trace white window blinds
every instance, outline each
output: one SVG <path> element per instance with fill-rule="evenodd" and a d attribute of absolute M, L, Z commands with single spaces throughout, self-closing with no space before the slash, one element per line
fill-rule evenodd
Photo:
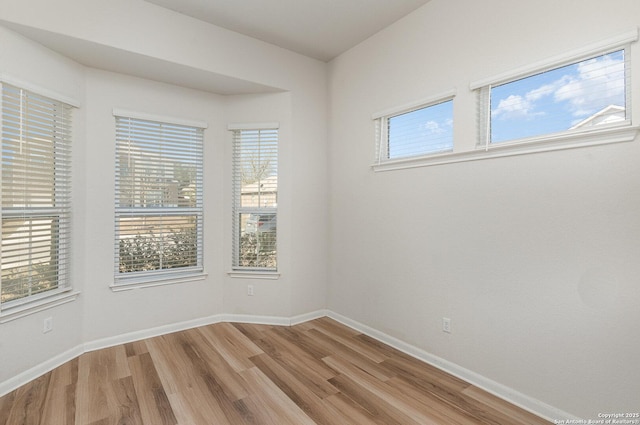
<path fill-rule="evenodd" d="M 456 91 L 451 91 L 426 100 L 420 101 L 374 114 L 373 118 L 376 126 L 376 161 L 378 165 L 389 162 L 399 161 L 453 151 L 453 99 Z"/>
<path fill-rule="evenodd" d="M 115 285 L 169 279 L 203 271 L 202 261 L 203 235 L 203 128 L 121 116 L 116 116 L 116 148 Z"/>
<path fill-rule="evenodd" d="M 6 84 L 2 84 L 2 256 L 1 297 L 0 308 L 24 303 L 63 291 L 70 287 L 70 248 L 71 106 L 55 100 Z"/>
<path fill-rule="evenodd" d="M 236 129 L 231 128 L 233 132 L 233 269 L 238 270 L 277 270 L 277 227 L 278 169 L 278 128 Z"/>

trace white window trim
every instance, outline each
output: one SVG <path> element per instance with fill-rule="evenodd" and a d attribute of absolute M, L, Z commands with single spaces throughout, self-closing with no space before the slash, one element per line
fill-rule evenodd
<path fill-rule="evenodd" d="M 266 122 L 262 123 L 229 123 L 227 126 L 228 131 L 243 130 L 275 130 L 280 128 L 279 122 Z"/>
<path fill-rule="evenodd" d="M 151 278 L 129 278 L 124 282 L 110 285 L 110 289 L 114 292 L 119 292 L 151 287 L 164 286 L 183 283 L 192 282 L 203 280 L 208 277 L 208 273 L 203 271 L 199 272 L 190 272 L 176 273 L 171 276 L 160 276 L 156 275 Z"/>
<path fill-rule="evenodd" d="M 228 276 L 232 278 L 251 279 L 257 279 L 276 280 L 281 277 L 281 273 L 277 271 L 261 270 L 233 270 L 227 272 Z"/>
<path fill-rule="evenodd" d="M 122 117 L 166 123 L 200 128 L 204 129 L 208 128 L 208 123 L 203 121 L 193 120 L 177 117 L 159 115 L 117 108 L 115 108 L 111 111 L 114 117 L 118 116 Z"/>
<path fill-rule="evenodd" d="M 448 153 L 435 155 L 429 157 L 413 158 L 388 164 L 374 165 L 373 170 L 377 172 L 381 172 L 422 167 L 448 164 L 539 153 L 586 147 L 628 142 L 633 142 L 640 133 L 640 126 L 634 126 L 630 126 L 602 129 L 597 131 L 581 132 L 518 140 L 513 142 L 505 142 L 495 145 L 490 145 L 487 151 L 484 146 L 469 151 Z"/>
<path fill-rule="evenodd" d="M 456 88 L 442 93 L 381 111 L 373 114 L 372 118 L 376 127 L 375 136 L 376 140 L 375 145 L 376 150 L 375 155 L 375 161 L 372 166 L 374 170 L 381 168 L 388 168 L 409 162 L 414 164 L 421 162 L 428 162 L 431 157 L 452 153 L 453 149 L 444 151 L 433 152 L 424 154 L 394 159 L 385 158 L 382 153 L 388 146 L 388 134 L 386 122 L 391 118 L 396 116 L 443 103 L 448 102 L 454 99 L 457 93 Z"/>
<path fill-rule="evenodd" d="M 227 272 L 227 275 L 232 278 L 253 279 L 265 279 L 276 280 L 280 278 L 279 265 L 276 270 L 268 269 L 261 269 L 257 268 L 253 269 L 249 268 L 233 268 L 232 264 L 232 270 Z M 241 130 L 280 130 L 280 122 L 257 122 L 255 123 L 229 123 L 227 126 L 227 130 L 231 132 Z M 280 147 L 280 136 L 278 136 L 278 150 Z M 236 256 L 236 253 L 232 251 L 232 256 Z M 232 232 L 232 238 L 235 237 Z"/>
<path fill-rule="evenodd" d="M 18 303 L 3 307 L 0 311 L 0 324 L 8 322 L 25 317 L 29 315 L 44 311 L 57 306 L 71 302 L 77 299 L 80 294 L 80 291 L 74 291 L 70 286 L 59 290 L 53 291 L 35 299 L 31 299 L 22 303 Z"/>
<path fill-rule="evenodd" d="M 119 292 L 145 288 L 170 285 L 197 281 L 206 279 L 208 275 L 204 268 L 204 255 L 202 259 L 203 265 L 196 267 L 192 267 L 187 270 L 173 269 L 167 269 L 160 271 L 151 271 L 147 273 L 141 272 L 131 276 L 123 276 L 118 279 L 116 275 L 109 286 L 112 292 Z M 186 126 L 201 128 L 203 130 L 208 128 L 208 124 L 203 121 L 192 120 L 176 117 L 159 115 L 118 108 L 113 108 L 112 113 L 114 117 L 123 117 Z M 204 239 L 200 248 L 204 250 Z M 203 172 L 204 170 L 204 150 L 203 152 Z M 204 134 L 203 136 L 203 150 L 204 148 Z M 204 197 L 204 186 L 202 189 Z"/>
<path fill-rule="evenodd" d="M 457 93 L 457 89 L 451 89 L 451 90 L 411 102 L 401 105 L 383 110 L 373 114 L 371 119 L 375 120 L 381 118 L 398 115 L 404 113 L 430 106 L 453 99 Z"/>
<path fill-rule="evenodd" d="M 0 73 L 0 82 L 15 86 L 42 96 L 50 98 L 67 104 L 75 108 L 80 108 L 81 104 L 77 99 L 65 95 L 58 92 L 15 77 L 5 73 Z"/>

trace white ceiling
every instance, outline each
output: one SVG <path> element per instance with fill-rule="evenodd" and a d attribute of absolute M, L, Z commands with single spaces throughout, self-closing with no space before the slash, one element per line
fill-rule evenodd
<path fill-rule="evenodd" d="M 361 42 L 429 1 L 425 0 L 143 0 L 149 3 L 168 8 L 213 24 L 322 61 L 328 61 Z M 0 20 L 0 24 L 86 66 L 224 95 L 229 94 L 262 93 L 278 91 L 282 89 L 175 63 L 87 40 L 77 38 L 26 25 Z"/>
<path fill-rule="evenodd" d="M 328 61 L 361 42 L 429 1 L 430 0 L 145 0 L 152 3 L 213 24 L 284 48 L 323 61 Z"/>

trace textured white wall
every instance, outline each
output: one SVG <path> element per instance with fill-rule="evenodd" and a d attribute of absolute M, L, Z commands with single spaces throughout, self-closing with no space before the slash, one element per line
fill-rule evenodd
<path fill-rule="evenodd" d="M 579 416 L 595 418 L 599 412 L 637 411 L 640 388 L 640 369 L 636 358 L 640 344 L 637 324 L 640 320 L 640 197 L 639 140 L 630 143 L 380 173 L 373 173 L 374 141 L 372 113 L 457 88 L 454 110 L 454 144 L 470 148 L 476 143 L 476 102 L 468 82 L 507 71 L 611 37 L 640 25 L 640 3 L 634 0 L 577 1 L 435 0 L 330 63 L 330 218 L 331 242 L 328 308 L 382 331 L 547 404 Z M 634 90 L 634 123 L 640 123 L 640 94 Z M 441 317 L 452 318 L 452 334 L 441 332 Z M 640 72 L 634 69 L 633 88 L 640 85 Z M 637 42 L 632 47 L 633 63 L 640 55 Z"/>

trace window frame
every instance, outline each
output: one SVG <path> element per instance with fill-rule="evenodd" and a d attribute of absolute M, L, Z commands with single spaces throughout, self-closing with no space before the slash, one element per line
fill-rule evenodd
<path fill-rule="evenodd" d="M 152 287 L 201 280 L 207 276 L 204 269 L 204 132 L 208 125 L 204 122 L 137 112 L 119 109 L 113 109 L 115 123 L 114 127 L 116 131 L 115 167 L 114 228 L 114 282 L 110 287 L 114 292 L 140 288 Z M 150 123 L 193 131 L 197 136 L 196 147 L 200 154 L 192 158 L 197 161 L 195 181 L 200 184 L 195 187 L 196 205 L 188 207 L 182 206 L 120 206 L 118 154 L 119 150 L 117 132 L 127 126 L 119 127 L 119 120 L 128 120 L 139 125 Z M 120 233 L 119 220 L 125 217 L 155 218 L 160 217 L 193 217 L 196 221 L 196 265 L 176 268 L 162 268 L 144 271 L 120 272 Z M 162 144 L 162 139 L 157 140 L 158 145 Z"/>
<path fill-rule="evenodd" d="M 242 214 L 256 214 L 260 215 L 273 214 L 278 222 L 279 217 L 277 203 L 277 199 L 279 192 L 279 184 L 276 189 L 276 207 L 242 207 L 241 202 L 241 175 L 236 168 L 239 157 L 239 148 L 238 144 L 241 140 L 237 135 L 245 131 L 276 131 L 276 158 L 279 158 L 280 146 L 280 126 L 278 122 L 270 122 L 268 123 L 254 123 L 244 124 L 236 123 L 228 124 L 228 129 L 231 133 L 232 141 L 232 221 L 232 252 L 231 271 L 227 273 L 232 277 L 268 279 L 278 279 L 280 275 L 279 270 L 279 253 L 278 244 L 279 234 L 277 226 L 275 232 L 275 253 L 276 267 L 257 267 L 239 266 L 241 244 L 240 223 Z M 276 178 L 278 175 L 278 169 L 276 169 Z"/>
<path fill-rule="evenodd" d="M 457 90 L 453 89 L 446 92 L 442 93 L 423 99 L 375 113 L 372 116 L 375 127 L 375 161 L 373 166 L 375 170 L 379 170 L 391 167 L 399 167 L 403 164 L 411 165 L 415 166 L 426 159 L 445 155 L 453 152 L 454 147 L 452 138 L 451 148 L 421 153 L 394 158 L 389 158 L 389 120 L 405 114 L 414 112 L 443 104 L 448 102 L 452 102 L 452 113 L 451 120 L 453 120 L 453 107 Z"/>
<path fill-rule="evenodd" d="M 631 51 L 631 44 L 638 40 L 638 29 L 636 28 L 617 36 L 562 54 L 487 78 L 470 83 L 469 89 L 477 93 L 478 111 L 478 121 L 477 126 L 478 134 L 476 149 L 488 152 L 492 150 L 508 151 L 514 147 L 518 147 L 515 151 L 523 152 L 522 146 L 531 146 L 536 152 L 559 149 L 570 148 L 594 144 L 591 135 L 602 134 L 602 143 L 611 143 L 619 141 L 628 141 L 629 135 L 620 136 L 626 129 L 632 128 Z M 491 88 L 507 84 L 561 68 L 565 66 L 575 64 L 620 50 L 624 50 L 625 72 L 625 120 L 603 125 L 578 128 L 571 128 L 566 130 L 528 137 L 496 142 L 491 142 Z"/>
<path fill-rule="evenodd" d="M 73 100 L 46 89 L 4 76 L 0 80 L 0 135 L 2 142 L 2 155 L 4 160 L 5 142 L 10 137 L 5 131 L 5 119 L 3 115 L 5 108 L 17 114 L 21 135 L 24 128 L 32 134 L 38 134 L 43 131 L 35 128 L 46 124 L 46 131 L 51 133 L 51 165 L 56 177 L 51 183 L 52 206 L 2 207 L 2 219 L 29 218 L 36 220 L 55 216 L 58 235 L 55 239 L 56 272 L 56 284 L 54 288 L 8 301 L 0 302 L 0 324 L 75 300 L 80 293 L 72 289 L 71 264 L 72 227 L 71 214 L 71 201 L 72 183 L 71 179 L 74 109 L 80 105 Z M 5 105 L 5 99 L 17 97 L 20 101 L 19 111 L 9 104 Z M 24 110 L 22 104 L 30 100 L 37 108 L 31 114 L 27 102 Z M 45 106 L 46 114 L 44 120 L 40 118 L 39 104 Z"/>

